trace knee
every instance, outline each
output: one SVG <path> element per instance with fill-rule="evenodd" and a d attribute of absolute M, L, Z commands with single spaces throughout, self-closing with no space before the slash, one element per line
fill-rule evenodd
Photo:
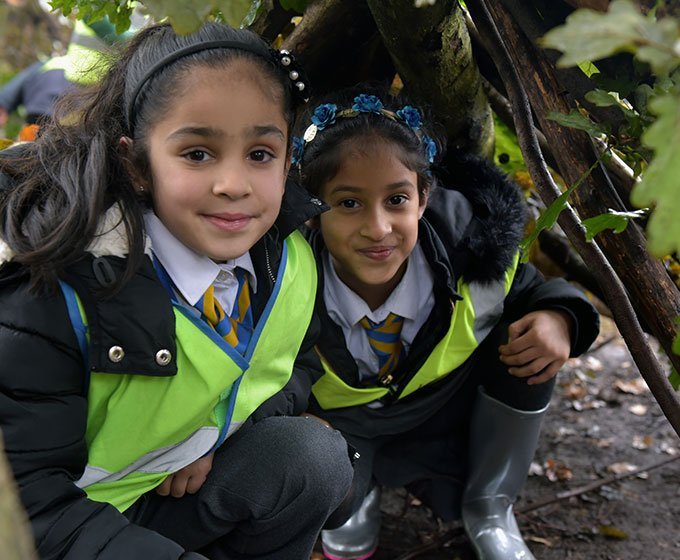
<path fill-rule="evenodd" d="M 288 482 L 299 485 L 301 493 L 307 490 L 321 501 L 333 504 L 334 509 L 346 495 L 351 485 L 353 473 L 347 450 L 347 443 L 339 432 L 327 427 L 316 420 L 303 417 L 270 417 L 258 423 L 263 428 L 267 428 L 276 439 L 274 459 L 278 463 L 277 468 L 283 470 Z"/>

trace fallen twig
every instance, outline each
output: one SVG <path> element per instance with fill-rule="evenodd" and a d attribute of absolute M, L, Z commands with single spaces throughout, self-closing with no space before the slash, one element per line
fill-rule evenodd
<path fill-rule="evenodd" d="M 633 477 L 643 472 L 647 472 L 661 467 L 680 459 L 680 454 L 647 466 L 638 468 L 632 471 L 615 475 L 595 481 L 591 483 L 544 498 L 530 504 L 524 505 L 515 509 L 515 513 L 524 514 L 564 500 L 591 492 L 603 486 Z M 458 521 L 447 531 L 430 542 L 414 548 L 399 557 L 395 560 L 412 560 L 426 552 L 438 549 L 464 533 L 462 522 Z"/>

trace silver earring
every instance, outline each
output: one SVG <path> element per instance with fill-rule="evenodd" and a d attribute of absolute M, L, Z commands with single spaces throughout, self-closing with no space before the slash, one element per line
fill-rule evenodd
<path fill-rule="evenodd" d="M 142 193 L 145 191 L 144 186 L 140 185 L 138 188 L 138 190 L 141 194 Z"/>

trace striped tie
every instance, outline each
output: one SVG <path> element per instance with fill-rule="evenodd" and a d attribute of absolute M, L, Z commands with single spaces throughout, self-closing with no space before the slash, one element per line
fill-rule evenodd
<path fill-rule="evenodd" d="M 238 352 L 243 355 L 248 345 L 253 329 L 253 320 L 248 279 L 246 271 L 240 268 L 236 268 L 234 273 L 238 281 L 238 291 L 235 305 L 230 316 L 227 316 L 222 307 L 214 295 L 214 285 L 210 286 L 196 304 L 204 319 Z"/>
<path fill-rule="evenodd" d="M 403 317 L 390 313 L 384 321 L 376 323 L 365 317 L 359 322 L 366 332 L 370 346 L 377 356 L 379 365 L 379 380 L 384 383 L 389 383 L 393 380 L 391 374 L 397 366 L 404 354 L 404 350 L 400 337 L 403 324 Z"/>

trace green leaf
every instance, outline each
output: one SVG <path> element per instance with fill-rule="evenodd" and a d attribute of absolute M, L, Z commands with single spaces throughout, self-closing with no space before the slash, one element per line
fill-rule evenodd
<path fill-rule="evenodd" d="M 677 391 L 680 387 L 680 375 L 675 368 L 672 368 L 670 373 L 668 377 L 668 379 L 674 390 Z"/>
<path fill-rule="evenodd" d="M 511 176 L 518 171 L 525 171 L 526 167 L 515 133 L 494 114 L 494 127 L 495 141 L 494 162 L 506 173 Z"/>
<path fill-rule="evenodd" d="M 588 242 L 592 241 L 595 235 L 605 230 L 611 229 L 617 234 L 623 232 L 631 219 L 640 218 L 644 217 L 648 213 L 644 210 L 640 210 L 631 212 L 618 212 L 610 209 L 607 213 L 596 216 L 583 220 L 583 224 L 586 230 L 585 238 Z"/>
<path fill-rule="evenodd" d="M 641 182 L 635 186 L 631 196 L 633 203 L 638 206 L 655 206 L 647 227 L 647 233 L 650 251 L 658 257 L 680 251 L 680 202 L 678 180 L 680 176 L 680 157 L 678 157 L 678 148 L 680 144 L 680 94 L 667 94 L 650 100 L 649 109 L 659 117 L 647 130 L 642 137 L 644 144 L 653 150 L 655 155 L 642 177 Z"/>
<path fill-rule="evenodd" d="M 281 7 L 287 10 L 295 11 L 299 13 L 304 13 L 305 10 L 310 0 L 280 0 Z"/>
<path fill-rule="evenodd" d="M 242 25 L 251 8 L 251 0 L 216 0 L 216 5 L 223 17 L 225 22 L 234 27 L 238 27 Z"/>
<path fill-rule="evenodd" d="M 571 13 L 564 24 L 549 31 L 541 40 L 541 46 L 558 50 L 564 54 L 556 64 L 561 67 L 575 66 L 584 61 L 591 61 L 601 59 L 623 51 L 634 52 L 636 39 L 640 37 L 641 32 L 654 23 L 642 15 L 630 0 L 613 0 L 607 13 L 603 13 L 588 9 L 580 9 Z"/>
<path fill-rule="evenodd" d="M 590 102 L 597 106 L 601 107 L 618 106 L 620 103 L 618 96 L 600 89 L 596 89 L 585 94 L 585 98 Z"/>
<path fill-rule="evenodd" d="M 244 18 L 241 25 L 244 27 L 250 27 L 261 12 L 263 11 L 264 7 L 262 0 L 253 0 L 250 7 L 248 12 Z"/>
<path fill-rule="evenodd" d="M 537 220 L 533 231 L 523 239 L 520 245 L 522 255 L 521 262 L 526 263 L 529 258 L 529 249 L 543 230 L 552 228 L 556 222 L 561 212 L 566 208 L 567 204 L 568 198 L 578 185 L 577 183 L 562 194 L 550 204 L 550 206 L 541 214 Z"/>
<path fill-rule="evenodd" d="M 679 329 L 673 342 L 672 347 L 672 352 L 676 354 L 676 355 L 680 355 L 680 328 Z M 676 323 L 680 327 L 680 317 L 679 317 L 677 318 L 676 319 Z"/>
<path fill-rule="evenodd" d="M 569 114 L 567 114 L 556 112 L 549 112 L 547 118 L 554 121 L 563 126 L 576 129 L 583 130 L 592 136 L 608 135 L 606 128 L 601 126 L 579 112 L 578 110 L 573 109 Z"/>
<path fill-rule="evenodd" d="M 157 21 L 168 20 L 178 34 L 188 34 L 197 30 L 216 7 L 215 0 L 144 0 L 143 4 L 147 9 L 150 15 Z"/>

